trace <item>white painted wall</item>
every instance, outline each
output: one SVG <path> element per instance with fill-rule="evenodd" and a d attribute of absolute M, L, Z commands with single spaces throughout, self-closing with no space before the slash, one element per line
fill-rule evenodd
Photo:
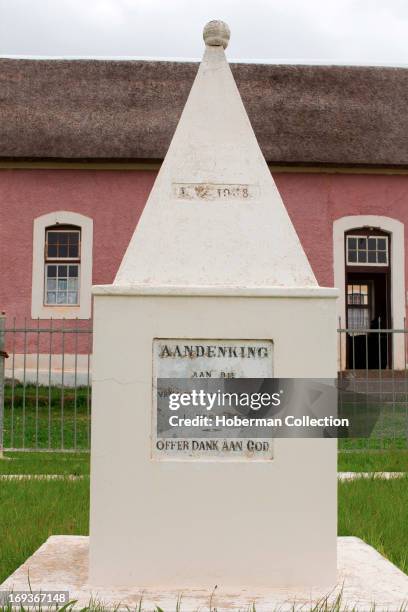
<path fill-rule="evenodd" d="M 92 355 L 84 354 L 80 354 L 64 353 L 64 355 L 56 353 L 51 354 L 47 353 L 16 353 L 11 355 L 5 361 L 5 374 L 6 378 L 13 378 L 17 381 L 29 383 L 33 384 L 48 385 L 51 379 L 51 384 L 58 385 L 62 385 L 62 378 L 64 381 L 64 386 L 71 387 L 86 385 L 90 384 L 92 375 Z"/>
<path fill-rule="evenodd" d="M 210 589 L 216 584 L 234 587 L 294 586 L 320 584 L 330 586 L 336 579 L 337 488 L 337 445 L 335 440 L 275 440 L 273 461 L 257 462 L 155 461 L 151 459 L 152 365 L 152 342 L 155 337 L 225 338 L 272 339 L 274 343 L 274 367 L 276 377 L 334 377 L 336 373 L 336 290 L 320 290 L 287 292 L 287 297 L 264 291 L 246 298 L 225 290 L 225 296 L 196 296 L 137 295 L 137 289 L 125 295 L 106 295 L 107 288 L 101 288 L 95 298 L 95 330 L 93 388 L 90 545 L 90 581 L 92 585 L 176 587 L 202 586 Z M 106 325 L 114 319 L 116 325 Z"/>

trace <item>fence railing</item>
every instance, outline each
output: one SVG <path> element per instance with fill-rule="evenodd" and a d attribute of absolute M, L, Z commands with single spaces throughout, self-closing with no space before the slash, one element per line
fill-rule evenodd
<path fill-rule="evenodd" d="M 88 451 L 90 447 L 91 417 L 92 332 L 91 320 L 48 320 L 26 321 L 21 325 L 0 315 L 0 450 L 51 451 Z M 339 440 L 339 447 L 343 449 L 360 449 L 408 448 L 408 329 L 350 329 L 338 327 L 338 342 L 339 384 L 344 392 L 339 394 L 339 402 L 347 401 L 353 413 L 370 415 L 370 410 L 380 414 L 369 438 Z"/>
<path fill-rule="evenodd" d="M 345 449 L 365 449 L 408 448 L 408 328 L 394 329 L 382 328 L 380 319 L 374 329 L 338 328 L 338 344 L 339 386 L 347 392 L 339 394 L 339 403 L 343 402 L 345 397 L 351 403 L 350 407 L 354 415 L 363 414 L 368 417 L 375 412 L 378 416 L 370 437 L 358 439 L 344 439 L 339 441 L 339 447 Z"/>
<path fill-rule="evenodd" d="M 43 320 L 17 325 L 15 319 L 9 324 L 4 315 L 0 320 L 0 359 L 0 442 L 6 450 L 87 451 L 90 447 L 92 326 L 90 321 L 70 320 Z"/>

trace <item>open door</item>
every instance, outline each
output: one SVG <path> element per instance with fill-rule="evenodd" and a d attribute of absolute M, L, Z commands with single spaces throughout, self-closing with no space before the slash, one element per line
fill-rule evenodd
<path fill-rule="evenodd" d="M 383 369 L 392 367 L 392 334 L 377 332 L 369 332 L 368 330 L 390 329 L 392 323 L 390 293 L 390 236 L 385 232 L 371 228 L 359 228 L 349 231 L 345 236 L 346 295 L 347 341 L 347 368 L 354 369 Z"/>

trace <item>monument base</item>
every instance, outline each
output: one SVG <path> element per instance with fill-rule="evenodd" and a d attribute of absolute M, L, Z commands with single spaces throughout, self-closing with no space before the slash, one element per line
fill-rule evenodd
<path fill-rule="evenodd" d="M 181 598 L 181 612 L 200 609 L 235 610 L 251 609 L 254 603 L 257 612 L 271 612 L 275 609 L 282 611 L 300 608 L 317 603 L 328 595 L 328 601 L 333 603 L 342 591 L 342 606 L 359 610 L 367 610 L 375 603 L 376 610 L 398 610 L 408 601 L 408 576 L 359 538 L 353 537 L 338 537 L 338 582 L 329 594 L 318 589 L 305 590 L 283 589 L 256 589 L 244 588 L 234 591 L 223 589 L 222 585 L 209 585 L 208 590 L 190 588 L 175 590 L 145 589 L 136 586 L 132 589 L 110 589 L 106 586 L 98 588 L 87 585 L 89 538 L 84 536 L 52 536 L 0 586 L 0 590 L 28 590 L 28 571 L 32 590 L 58 590 L 69 591 L 71 600 L 76 600 L 78 609 L 89 604 L 90 598 L 101 603 L 107 609 L 113 609 L 120 601 L 121 607 L 136 608 L 142 599 L 142 610 L 153 610 L 158 606 L 167 612 L 176 609 L 177 600 Z"/>

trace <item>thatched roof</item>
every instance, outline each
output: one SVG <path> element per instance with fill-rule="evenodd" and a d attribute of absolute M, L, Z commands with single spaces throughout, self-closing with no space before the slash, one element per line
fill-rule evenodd
<path fill-rule="evenodd" d="M 189 62 L 137 61 L 0 59 L 0 159 L 59 160 L 160 160 L 164 157 L 199 64 Z M 393 166 L 408 167 L 408 70 L 403 68 L 245 64 L 231 64 L 232 69 L 255 132 L 267 161 L 274 164 Z"/>

